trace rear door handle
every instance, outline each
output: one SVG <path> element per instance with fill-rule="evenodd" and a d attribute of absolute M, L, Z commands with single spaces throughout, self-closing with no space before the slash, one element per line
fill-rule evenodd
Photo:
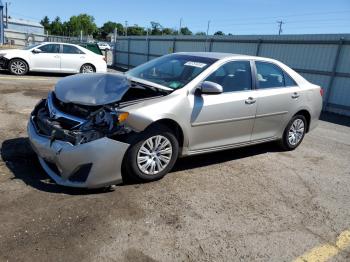
<path fill-rule="evenodd" d="M 252 97 L 249 97 L 246 101 L 245 99 L 245 103 L 248 104 L 254 104 L 256 101 L 257 100 Z"/>
<path fill-rule="evenodd" d="M 54 58 L 60 58 L 60 56 L 59 55 L 55 55 Z"/>
<path fill-rule="evenodd" d="M 298 98 L 300 95 L 296 92 L 292 94 L 294 95 L 290 96 L 294 99 Z"/>

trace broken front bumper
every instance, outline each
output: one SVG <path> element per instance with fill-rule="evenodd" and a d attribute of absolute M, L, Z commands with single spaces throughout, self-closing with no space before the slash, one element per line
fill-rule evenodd
<path fill-rule="evenodd" d="M 37 154 L 41 165 L 47 173 L 56 183 L 64 186 L 90 188 L 96 188 L 116 184 L 122 182 L 121 169 L 123 158 L 130 144 L 128 144 L 113 140 L 106 137 L 102 138 L 80 145 L 72 145 L 71 143 L 59 140 L 51 141 L 50 137 L 39 134 L 31 116 L 27 128 L 29 139 L 34 150 Z"/>

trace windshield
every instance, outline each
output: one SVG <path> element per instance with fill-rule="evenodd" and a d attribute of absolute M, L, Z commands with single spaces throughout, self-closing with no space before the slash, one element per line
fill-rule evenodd
<path fill-rule="evenodd" d="M 28 50 L 36 47 L 42 44 L 33 44 L 31 45 L 30 45 L 26 47 L 23 48 L 23 50 Z"/>
<path fill-rule="evenodd" d="M 177 89 L 181 88 L 187 84 L 216 61 L 216 59 L 204 57 L 200 57 L 188 55 L 172 54 L 155 59 L 149 62 L 139 66 L 133 69 L 126 73 L 129 77 L 130 76 L 153 82 L 172 89 Z"/>

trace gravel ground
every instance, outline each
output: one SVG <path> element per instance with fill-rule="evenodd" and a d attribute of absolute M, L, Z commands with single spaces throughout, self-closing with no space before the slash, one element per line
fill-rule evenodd
<path fill-rule="evenodd" d="M 321 258 L 327 253 L 332 261 L 350 261 L 349 235 L 341 247 L 336 243 L 338 236 L 350 229 L 350 119 L 342 119 L 342 125 L 321 121 L 318 128 L 306 136 L 305 140 L 297 150 L 290 152 L 281 152 L 273 143 L 180 159 L 171 173 L 160 181 L 146 184 L 120 185 L 114 191 L 70 189 L 55 185 L 41 169 L 28 143 L 25 129 L 28 116 L 35 103 L 49 91 L 61 76 L 35 75 L 19 78 L 8 75 L 0 75 L 0 142 L 1 148 L 0 171 L 0 261 L 291 261 L 311 251 Z M 330 249 L 336 250 L 329 256 Z M 335 119 L 328 116 L 327 120 Z"/>

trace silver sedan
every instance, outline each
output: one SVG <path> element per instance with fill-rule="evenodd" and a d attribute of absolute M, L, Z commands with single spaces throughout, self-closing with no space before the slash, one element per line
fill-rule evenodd
<path fill-rule="evenodd" d="M 284 150 L 292 150 L 299 146 L 307 132 L 316 127 L 322 106 L 322 89 L 306 80 L 292 69 L 280 62 L 272 59 L 250 56 L 219 53 L 194 53 L 177 53 L 164 56 L 139 66 L 124 74 L 91 74 L 70 76 L 59 81 L 47 99 L 40 101 L 32 113 L 28 125 L 29 138 L 43 168 L 59 184 L 67 186 L 95 188 L 119 183 L 126 177 L 139 181 L 151 181 L 159 179 L 170 171 L 178 158 L 198 154 L 245 146 L 277 140 Z"/>

